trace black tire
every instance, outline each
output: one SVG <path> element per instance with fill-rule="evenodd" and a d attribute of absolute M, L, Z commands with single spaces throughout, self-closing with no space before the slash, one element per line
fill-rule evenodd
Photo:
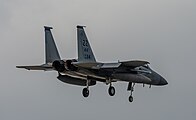
<path fill-rule="evenodd" d="M 129 102 L 133 102 L 133 97 L 131 96 L 129 96 Z"/>
<path fill-rule="evenodd" d="M 82 92 L 82 93 L 84 97 L 88 97 L 89 96 L 89 92 L 88 88 L 84 88 Z"/>
<path fill-rule="evenodd" d="M 110 86 L 108 90 L 108 92 L 110 96 L 114 96 L 115 94 L 115 88 L 111 86 Z"/>

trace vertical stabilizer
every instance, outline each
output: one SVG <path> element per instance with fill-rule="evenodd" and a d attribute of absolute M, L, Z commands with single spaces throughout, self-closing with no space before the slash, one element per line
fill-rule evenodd
<path fill-rule="evenodd" d="M 45 51 L 46 59 L 45 57 L 46 63 L 51 63 L 56 60 L 60 60 L 60 56 L 57 49 L 56 45 L 54 41 L 54 39 L 52 35 L 51 29 L 54 29 L 51 27 L 44 26 L 45 30 Z"/>
<path fill-rule="evenodd" d="M 78 62 L 96 62 L 96 59 L 95 58 L 92 50 L 86 35 L 83 27 L 85 26 L 77 26 L 77 34 L 78 50 Z"/>

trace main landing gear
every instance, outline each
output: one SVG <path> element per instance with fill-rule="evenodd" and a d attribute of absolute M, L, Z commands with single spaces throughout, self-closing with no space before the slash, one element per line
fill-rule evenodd
<path fill-rule="evenodd" d="M 109 77 L 106 81 L 106 85 L 109 84 L 110 84 L 108 90 L 108 92 L 110 96 L 114 96 L 115 94 L 115 89 L 112 85 L 111 77 L 110 79 Z"/>
<path fill-rule="evenodd" d="M 112 86 L 110 86 L 108 90 L 108 92 L 110 96 L 114 96 L 115 94 L 115 88 Z M 89 88 L 87 87 L 83 89 L 82 93 L 84 97 L 88 97 L 89 95 Z"/>
<path fill-rule="evenodd" d="M 82 93 L 84 97 L 88 97 L 89 95 L 89 89 L 88 88 L 84 88 L 82 92 Z"/>
<path fill-rule="evenodd" d="M 128 86 L 127 91 L 131 91 L 131 95 L 129 97 L 129 102 L 133 102 L 133 98 L 132 94 L 133 94 L 135 83 L 129 82 Z"/>
<path fill-rule="evenodd" d="M 112 86 L 110 86 L 108 90 L 108 92 L 110 96 L 114 96 L 115 94 L 115 88 Z"/>
<path fill-rule="evenodd" d="M 89 79 L 88 81 L 87 79 L 86 84 L 87 87 L 83 89 L 82 93 L 84 97 L 88 97 L 89 95 Z"/>
<path fill-rule="evenodd" d="M 110 96 L 114 96 L 115 94 L 115 89 L 112 85 L 112 83 L 110 77 L 107 81 L 106 79 L 106 85 L 110 84 L 109 89 L 108 87 L 108 92 Z M 89 95 L 89 83 L 90 81 L 87 76 L 86 86 L 88 86 L 82 90 L 82 94 L 84 97 L 88 97 Z"/>
<path fill-rule="evenodd" d="M 128 91 L 132 92 L 131 93 L 128 100 L 130 101 L 128 102 L 133 102 L 133 95 L 132 97 L 133 94 L 135 83 L 129 82 L 127 90 Z M 110 79 L 107 81 L 106 80 L 106 84 L 110 84 L 109 89 L 108 87 L 108 92 L 110 96 L 114 96 L 115 94 L 115 89 L 112 85 L 112 83 Z M 89 95 L 89 84 L 90 80 L 88 80 L 87 79 L 86 84 L 87 87 L 83 89 L 82 93 L 84 97 L 88 97 Z"/>

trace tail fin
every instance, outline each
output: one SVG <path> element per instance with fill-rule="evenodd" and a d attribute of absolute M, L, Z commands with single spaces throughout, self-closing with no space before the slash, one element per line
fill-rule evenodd
<path fill-rule="evenodd" d="M 90 45 L 89 43 L 83 27 L 85 26 L 77 26 L 77 34 L 78 50 L 78 62 L 96 62 L 96 60 Z"/>
<path fill-rule="evenodd" d="M 56 45 L 54 41 L 54 39 L 52 35 L 51 29 L 54 29 L 51 27 L 44 26 L 45 30 L 45 56 L 46 54 L 45 58 L 45 62 L 47 63 L 51 63 L 56 60 L 60 60 L 60 56 L 57 49 Z"/>

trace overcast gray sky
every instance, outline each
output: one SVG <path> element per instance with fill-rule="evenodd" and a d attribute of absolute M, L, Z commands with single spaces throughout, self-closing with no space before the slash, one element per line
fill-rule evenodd
<path fill-rule="evenodd" d="M 196 116 L 196 86 L 196 72 L 195 68 L 196 54 L 196 0 L 121 0 L 117 1 L 111 0 L 16 0 L 0 0 L 0 36 L 1 40 L 0 49 L 1 60 L 0 65 L 0 73 L 1 77 L 0 82 L 0 120 L 66 120 L 98 120 L 102 119 L 117 120 L 140 120 L 144 119 L 151 120 L 195 120 Z M 121 60 L 130 60 L 134 59 L 147 60 L 151 63 L 151 67 L 167 79 L 169 83 L 168 86 L 161 87 L 143 88 L 142 85 L 136 85 L 134 93 L 134 103 L 128 103 L 128 97 L 130 93 L 126 91 L 127 87 L 127 83 L 120 82 L 114 84 L 117 93 L 114 97 L 110 97 L 107 92 L 108 87 L 100 82 L 95 86 L 90 88 L 90 94 L 89 98 L 83 98 L 81 92 L 83 87 L 74 86 L 62 83 L 56 79 L 57 72 L 28 71 L 14 68 L 17 65 L 25 65 L 40 64 L 44 62 L 44 25 L 48 25 L 53 27 L 53 34 L 60 53 L 63 58 L 77 58 L 76 37 L 76 25 L 87 25 L 86 31 L 95 55 L 98 61 L 107 62 Z"/>

